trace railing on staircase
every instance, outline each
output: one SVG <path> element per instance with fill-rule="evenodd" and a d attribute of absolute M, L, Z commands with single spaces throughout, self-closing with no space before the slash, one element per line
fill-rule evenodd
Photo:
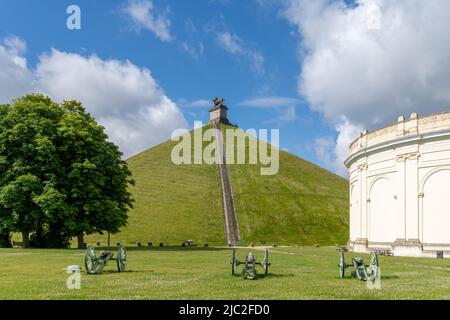
<path fill-rule="evenodd" d="M 225 230 L 228 246 L 235 246 L 240 239 L 239 226 L 237 220 L 236 211 L 235 209 L 231 182 L 226 161 L 226 157 L 224 145 L 223 135 L 221 131 L 220 123 L 215 123 L 215 138 L 219 172 L 221 181 L 222 191 L 223 206 L 224 210 Z"/>

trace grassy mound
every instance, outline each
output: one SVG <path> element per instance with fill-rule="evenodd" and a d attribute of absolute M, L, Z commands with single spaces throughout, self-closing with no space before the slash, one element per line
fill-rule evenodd
<path fill-rule="evenodd" d="M 348 239 L 348 181 L 292 154 L 279 150 L 279 171 L 277 175 L 265 176 L 260 174 L 261 165 L 229 165 L 234 198 L 242 238 L 247 243 L 274 242 L 278 244 L 291 244 L 312 245 L 317 244 L 330 245 L 338 243 L 345 243 Z M 248 139 L 255 140 L 253 136 L 247 135 Z M 248 156 L 248 142 L 246 154 Z"/>
<path fill-rule="evenodd" d="M 266 176 L 260 175 L 260 165 L 230 165 L 229 169 L 241 235 L 244 243 L 259 243 L 264 240 L 268 243 L 305 245 L 346 243 L 348 236 L 348 181 L 298 157 L 280 150 L 280 168 L 278 175 Z M 169 141 L 129 159 L 128 163 L 136 181 L 136 186 L 131 189 L 136 200 L 135 207 L 130 213 L 128 226 L 120 233 L 111 237 L 111 245 L 117 242 L 133 244 L 139 242 L 145 245 L 149 242 L 180 245 L 183 240 L 193 240 L 198 244 L 225 245 L 225 238 L 220 179 L 217 165 L 176 165 L 171 162 L 171 152 L 176 142 Z M 95 241 L 106 242 L 106 235 L 90 235 L 86 240 L 91 243 Z"/>
<path fill-rule="evenodd" d="M 216 165 L 174 165 L 171 160 L 171 152 L 177 142 L 168 141 L 133 157 L 128 160 L 129 167 L 137 184 L 131 190 L 136 201 L 133 208 L 129 214 L 128 225 L 121 233 L 111 236 L 111 244 L 118 242 L 131 244 L 140 242 L 146 246 L 148 241 L 157 246 L 161 241 L 165 244 L 179 245 L 185 240 L 192 240 L 198 244 L 224 245 L 225 241 L 220 179 Z M 106 243 L 106 235 L 92 235 L 87 237 L 87 242 L 100 241 L 102 245 Z"/>

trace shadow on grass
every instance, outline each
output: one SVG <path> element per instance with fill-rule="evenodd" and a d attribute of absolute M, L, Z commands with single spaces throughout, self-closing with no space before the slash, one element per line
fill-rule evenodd
<path fill-rule="evenodd" d="M 296 276 L 293 274 L 279 274 L 269 273 L 267 276 L 263 275 L 257 275 L 263 278 L 291 278 Z"/>
<path fill-rule="evenodd" d="M 256 274 L 256 279 L 253 280 L 257 280 L 266 279 L 277 278 L 279 279 L 284 278 L 291 278 L 296 276 L 293 274 L 278 274 L 270 273 L 267 275 L 259 273 Z M 232 277 L 241 278 L 244 280 L 243 275 L 243 273 L 236 273 L 233 275 L 231 275 Z"/>
<path fill-rule="evenodd" d="M 400 279 L 400 277 L 396 275 L 388 276 L 386 276 L 382 275 L 381 278 L 381 280 L 385 280 L 396 279 Z"/>
<path fill-rule="evenodd" d="M 187 247 L 179 246 L 167 246 L 161 247 L 157 246 L 153 247 L 138 247 L 132 246 L 134 247 L 125 246 L 126 251 L 182 251 L 186 252 L 187 251 L 220 251 L 231 250 L 231 248 L 223 247 L 205 247 L 185 246 Z M 104 250 L 115 251 L 119 248 L 117 247 L 94 247 L 95 250 Z"/>
<path fill-rule="evenodd" d="M 127 270 L 124 272 L 117 272 L 119 271 L 112 269 L 108 269 L 110 270 L 102 270 L 104 271 L 100 274 L 89 274 L 85 272 L 84 274 L 88 276 L 92 276 L 111 275 L 116 275 L 114 274 L 121 275 L 131 274 L 148 273 L 153 273 L 157 271 L 153 269 L 149 269 L 131 270 Z"/>
<path fill-rule="evenodd" d="M 381 280 L 387 280 L 396 279 L 400 279 L 400 277 L 396 275 L 386 276 L 382 275 L 381 278 Z M 347 280 L 357 280 L 362 281 L 364 280 L 360 280 L 356 277 L 347 276 L 343 277 L 345 278 L 335 277 L 335 279 L 339 279 L 344 281 Z"/>

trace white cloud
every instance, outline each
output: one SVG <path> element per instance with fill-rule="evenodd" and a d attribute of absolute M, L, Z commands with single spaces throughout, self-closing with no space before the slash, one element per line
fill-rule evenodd
<path fill-rule="evenodd" d="M 212 100 L 206 99 L 189 100 L 185 99 L 181 99 L 177 100 L 177 105 L 182 108 L 205 108 L 207 110 L 206 108 L 210 107 L 212 107 L 213 103 Z"/>
<path fill-rule="evenodd" d="M 303 102 L 299 99 L 287 97 L 273 96 L 269 96 L 267 97 L 259 97 L 245 100 L 237 103 L 238 106 L 256 107 L 263 108 L 272 108 L 292 106 Z"/>
<path fill-rule="evenodd" d="M 162 41 L 171 41 L 172 37 L 170 31 L 171 22 L 168 16 L 167 9 L 162 11 L 155 7 L 152 0 L 129 0 L 125 5 L 121 7 L 121 11 L 131 20 L 136 31 L 140 31 L 142 28 L 152 32 Z"/>
<path fill-rule="evenodd" d="M 202 41 L 202 37 L 199 33 L 197 28 L 195 24 L 191 18 L 187 18 L 184 24 L 185 33 L 187 39 L 181 43 L 181 49 L 193 58 L 193 59 L 198 60 L 204 56 L 205 50 L 204 45 Z"/>
<path fill-rule="evenodd" d="M 288 106 L 290 107 L 286 108 L 284 112 L 278 117 L 277 121 L 280 123 L 288 123 L 295 122 L 296 118 L 296 110 L 294 106 Z"/>
<path fill-rule="evenodd" d="M 299 93 L 306 98 L 312 109 L 321 113 L 336 126 L 339 133 L 335 158 L 342 163 L 348 152 L 348 142 L 358 136 L 357 128 L 373 129 L 396 120 L 399 114 L 409 115 L 413 110 L 423 114 L 450 109 L 450 43 L 448 39 L 450 2 L 446 0 L 421 1 L 359 0 L 354 7 L 347 5 L 342 1 L 319 0 L 315 1 L 299 0 L 290 0 L 284 11 L 284 16 L 297 27 L 302 38 L 300 57 L 302 64 L 299 83 Z"/>
<path fill-rule="evenodd" d="M 270 8 L 279 4 L 280 0 L 254 0 L 255 3 L 259 6 L 263 8 L 269 9 Z M 285 0 L 281 0 L 283 1 Z"/>
<path fill-rule="evenodd" d="M 17 56 L 5 46 L 0 45 L 0 92 L 1 102 L 6 103 L 19 96 L 32 92 L 43 92 L 58 101 L 75 99 L 81 101 L 89 112 L 104 126 L 111 141 L 119 145 L 126 158 L 170 138 L 172 131 L 177 128 L 186 128 L 187 124 L 182 114 L 176 105 L 164 93 L 152 76 L 148 69 L 140 68 L 128 61 L 104 60 L 94 55 L 86 57 L 73 53 L 66 53 L 53 49 L 50 53 L 40 56 L 35 70 L 30 70 L 26 65 L 26 60 L 21 56 Z"/>
<path fill-rule="evenodd" d="M 25 92 L 31 91 L 33 87 L 33 74 L 28 68 L 26 59 L 20 54 L 25 50 L 26 46 L 23 41 L 15 37 L 10 37 L 3 40 L 3 46 L 0 42 L 0 103 L 8 103 L 13 99 L 21 95 Z"/>
<path fill-rule="evenodd" d="M 244 57 L 251 61 L 251 67 L 254 72 L 258 74 L 262 74 L 265 72 L 264 65 L 265 60 L 263 55 L 259 52 L 249 48 L 247 44 L 238 36 L 227 31 L 222 32 L 216 32 L 216 40 L 219 45 L 227 52 L 233 55 L 238 56 Z"/>
<path fill-rule="evenodd" d="M 237 103 L 236 105 L 246 107 L 256 108 L 275 109 L 277 115 L 264 123 L 268 124 L 276 124 L 280 126 L 287 123 L 291 123 L 296 121 L 297 119 L 295 106 L 303 101 L 299 99 L 279 96 L 266 96 L 262 97 L 258 97 L 245 100 Z"/>
<path fill-rule="evenodd" d="M 252 68 L 255 73 L 259 74 L 263 74 L 265 71 L 264 64 L 265 60 L 263 55 L 259 52 L 253 51 L 249 51 L 248 54 L 249 59 L 252 61 Z"/>
<path fill-rule="evenodd" d="M 185 41 L 181 43 L 181 47 L 183 51 L 190 55 L 193 59 L 197 60 L 204 55 L 204 46 L 202 42 L 198 42 L 197 44 L 193 44 L 186 41 Z"/>
<path fill-rule="evenodd" d="M 42 56 L 36 70 L 36 75 L 38 86 L 56 100 L 67 100 L 74 99 L 82 101 L 88 109 L 106 128 L 111 140 L 118 144 L 126 155 L 129 156 L 159 143 L 168 138 L 174 129 L 187 126 L 183 116 L 175 104 L 167 97 L 151 75 L 149 70 L 140 68 L 128 61 L 102 60 L 96 56 L 84 57 L 77 54 L 61 52 L 53 49 L 50 54 Z"/>
<path fill-rule="evenodd" d="M 218 43 L 222 46 L 223 49 L 232 54 L 241 54 L 245 51 L 242 47 L 242 41 L 237 35 L 229 33 L 230 32 L 221 32 L 217 34 L 217 39 Z"/>
<path fill-rule="evenodd" d="M 334 170 L 334 162 L 332 158 L 333 151 L 336 144 L 332 136 L 326 136 L 324 137 L 315 138 L 314 142 L 313 149 L 317 159 L 326 168 L 330 170 Z"/>
<path fill-rule="evenodd" d="M 292 123 L 296 121 L 297 119 L 295 106 L 289 106 L 285 108 L 279 108 L 275 109 L 277 115 L 272 117 L 271 119 L 264 122 L 266 124 L 274 124 L 278 126 L 282 126 L 288 123 Z"/>
<path fill-rule="evenodd" d="M 23 40 L 16 36 L 9 36 L 11 37 L 6 37 L 3 41 L 4 45 L 10 53 L 14 54 L 15 55 L 20 55 L 24 53 L 26 51 L 27 47 L 26 43 Z"/>
<path fill-rule="evenodd" d="M 359 126 L 350 123 L 347 119 L 343 118 L 335 127 L 335 129 L 338 133 L 338 137 L 336 141 L 332 136 L 326 136 L 315 138 L 312 148 L 315 154 L 317 161 L 327 169 L 332 171 L 344 177 L 348 176 L 348 172 L 343 164 L 348 156 L 348 146 L 360 133 L 363 129 Z"/>
<path fill-rule="evenodd" d="M 334 147 L 333 154 L 333 163 L 332 167 L 336 173 L 342 176 L 347 176 L 348 172 L 343 163 L 348 157 L 348 149 L 351 142 L 356 138 L 357 138 L 363 129 L 363 127 L 359 125 L 352 123 L 345 118 L 343 118 L 335 127 L 338 133 L 338 137 Z"/>
<path fill-rule="evenodd" d="M 187 106 L 190 107 L 210 107 L 212 106 L 212 102 L 211 100 L 203 99 L 199 99 L 188 103 Z"/>

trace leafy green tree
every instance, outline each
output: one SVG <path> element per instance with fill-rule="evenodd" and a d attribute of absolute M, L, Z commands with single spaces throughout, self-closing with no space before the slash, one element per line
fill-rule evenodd
<path fill-rule="evenodd" d="M 70 237 L 77 236 L 80 248 L 84 243 L 83 234 L 106 231 L 117 232 L 127 223 L 127 213 L 133 201 L 127 186 L 134 183 L 126 163 L 121 159 L 122 155 L 117 146 L 110 142 L 102 127 L 85 110 L 80 102 L 70 101 L 59 104 L 40 94 L 33 94 L 14 100 L 12 105 L 0 105 L 0 222 L 9 231 L 22 233 L 24 247 L 28 247 L 30 234 L 33 233 L 33 244 L 37 246 L 57 246 L 67 244 Z"/>
<path fill-rule="evenodd" d="M 72 225 L 71 229 L 78 240 L 78 246 L 82 247 L 84 243 L 84 234 L 107 231 L 114 233 L 119 231 L 121 227 L 125 226 L 127 221 L 127 212 L 132 206 L 133 199 L 128 190 L 129 184 L 134 184 L 126 162 L 121 159 L 122 155 L 117 146 L 107 140 L 107 136 L 104 132 L 104 128 L 96 123 L 95 119 L 88 114 L 80 103 L 75 101 L 66 102 L 62 105 L 66 112 L 60 122 L 58 131 L 60 140 L 59 148 L 64 170 L 64 179 L 60 181 L 61 189 L 67 196 L 66 200 L 71 216 Z"/>
<path fill-rule="evenodd" d="M 70 221 L 68 215 L 69 213 L 68 208 L 65 202 L 66 196 L 57 189 L 53 180 L 45 183 L 43 192 L 39 195 L 34 197 L 34 201 L 42 211 L 46 217 L 48 217 L 46 225 L 43 225 L 42 228 L 37 230 L 35 236 L 29 241 L 32 242 L 32 247 L 51 248 L 65 248 L 69 246 L 71 237 L 70 228 Z"/>
<path fill-rule="evenodd" d="M 34 196 L 41 192 L 41 182 L 37 177 L 30 174 L 26 174 L 18 177 L 1 189 L 0 194 L 0 203 L 7 209 L 11 210 L 11 214 L 9 224 L 13 229 L 15 231 L 20 231 L 22 234 L 24 247 L 28 247 L 29 243 L 29 236 L 30 232 L 37 230 L 42 223 L 43 217 L 41 210 L 33 201 Z"/>
<path fill-rule="evenodd" d="M 30 233 L 39 230 L 46 221 L 46 217 L 34 201 L 34 197 L 38 196 L 44 189 L 44 182 L 55 176 L 59 163 L 56 148 L 53 142 L 56 138 L 58 121 L 62 114 L 62 108 L 48 98 L 41 95 L 28 95 L 14 101 L 11 106 L 1 106 L 0 111 L 1 116 L 0 126 L 0 204 L 11 213 L 5 221 L 11 231 L 22 233 L 24 247 L 28 247 Z"/>
<path fill-rule="evenodd" d="M 11 238 L 11 233 L 9 228 L 7 224 L 3 222 L 3 223 L 0 224 L 0 248 L 8 248 L 12 247 Z M 4 218 L 9 215 L 9 214 L 6 209 L 0 208 L 0 221 L 6 220 Z"/>

